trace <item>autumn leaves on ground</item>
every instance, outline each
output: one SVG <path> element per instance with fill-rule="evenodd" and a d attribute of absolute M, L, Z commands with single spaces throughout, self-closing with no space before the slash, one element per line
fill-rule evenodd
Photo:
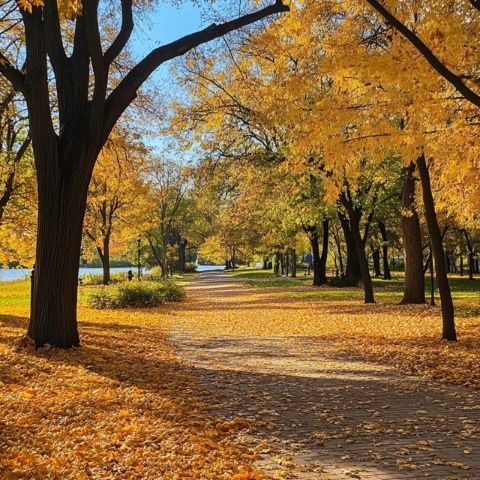
<path fill-rule="evenodd" d="M 365 306 L 352 290 L 310 287 L 300 280 L 297 286 L 282 286 L 281 281 L 264 286 L 259 282 L 245 281 L 237 288 L 219 284 L 220 289 L 205 289 L 193 278 L 185 303 L 144 310 L 96 311 L 86 308 L 82 299 L 80 310 L 82 347 L 71 351 L 44 348 L 35 352 L 18 341 L 27 326 L 28 300 L 26 282 L 0 284 L 0 363 L 1 478 L 80 478 L 251 479 L 264 478 L 259 470 L 250 467 L 259 457 L 254 445 L 248 448 L 236 440 L 239 434 L 256 428 L 241 417 L 224 419 L 216 414 L 194 368 L 182 360 L 170 338 L 178 328 L 190 331 L 193 337 L 254 337 L 259 338 L 292 337 L 299 350 L 305 343 L 302 339 L 317 342 L 331 340 L 334 349 L 341 354 L 358 356 L 394 366 L 399 371 L 416 373 L 445 382 L 461 384 L 474 392 L 480 387 L 478 313 L 470 302 L 468 292 L 458 292 L 459 342 L 452 345 L 439 340 L 440 325 L 437 308 L 424 306 L 400 306 L 396 304 L 395 283 L 379 285 L 383 303 Z"/>

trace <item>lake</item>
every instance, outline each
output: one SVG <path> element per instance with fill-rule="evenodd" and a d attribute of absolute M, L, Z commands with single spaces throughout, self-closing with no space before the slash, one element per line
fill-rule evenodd
<path fill-rule="evenodd" d="M 0 281 L 8 281 L 21 280 L 30 276 L 31 269 L 0 269 Z M 90 274 L 102 274 L 102 268 L 84 267 L 79 268 L 79 276 Z M 197 271 L 200 272 L 214 270 L 224 270 L 224 265 L 197 265 Z M 136 267 L 111 267 L 111 273 L 125 273 L 131 270 L 136 274 Z"/>

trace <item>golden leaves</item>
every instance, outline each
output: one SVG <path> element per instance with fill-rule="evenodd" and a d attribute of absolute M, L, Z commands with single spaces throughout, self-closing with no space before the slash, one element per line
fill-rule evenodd
<path fill-rule="evenodd" d="M 168 313 L 154 310 L 140 314 L 134 311 L 101 312 L 80 308 L 81 348 L 65 351 L 52 348 L 33 351 L 27 342 L 16 346 L 17 338 L 25 331 L 27 306 L 2 304 L 2 309 L 13 316 L 0 315 L 0 452 L 0 477 L 5 480 L 14 479 L 130 479 L 161 478 L 167 480 L 210 478 L 217 480 L 229 480 L 251 461 L 251 452 L 235 444 L 234 437 L 248 425 L 242 418 L 225 421 L 210 415 L 201 399 L 201 391 L 192 371 L 178 361 L 172 346 L 168 344 L 165 329 L 162 324 Z M 28 286 L 28 282 L 0 285 L 0 302 L 20 285 Z"/>

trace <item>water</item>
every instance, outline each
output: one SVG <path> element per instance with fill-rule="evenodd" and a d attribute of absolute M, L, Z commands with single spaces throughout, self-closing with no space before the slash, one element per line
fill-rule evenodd
<path fill-rule="evenodd" d="M 211 271 L 213 270 L 217 271 L 226 269 L 224 265 L 198 265 L 196 269 L 197 272 Z"/>
<path fill-rule="evenodd" d="M 30 276 L 31 270 L 29 269 L 0 269 L 0 282 L 7 281 L 21 280 Z M 79 270 L 79 276 L 83 276 L 89 274 L 102 274 L 102 268 L 94 267 L 81 267 Z M 196 268 L 198 272 L 213 270 L 223 270 L 225 266 L 219 265 L 200 265 Z M 136 276 L 137 267 L 111 267 L 111 273 L 125 273 L 129 270 L 133 271 Z"/>

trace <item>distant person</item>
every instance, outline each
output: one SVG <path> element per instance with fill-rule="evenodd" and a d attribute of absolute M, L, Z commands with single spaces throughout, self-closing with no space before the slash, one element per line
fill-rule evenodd
<path fill-rule="evenodd" d="M 128 270 L 127 275 L 128 281 L 132 281 L 132 280 L 134 276 L 133 272 L 132 270 Z"/>

